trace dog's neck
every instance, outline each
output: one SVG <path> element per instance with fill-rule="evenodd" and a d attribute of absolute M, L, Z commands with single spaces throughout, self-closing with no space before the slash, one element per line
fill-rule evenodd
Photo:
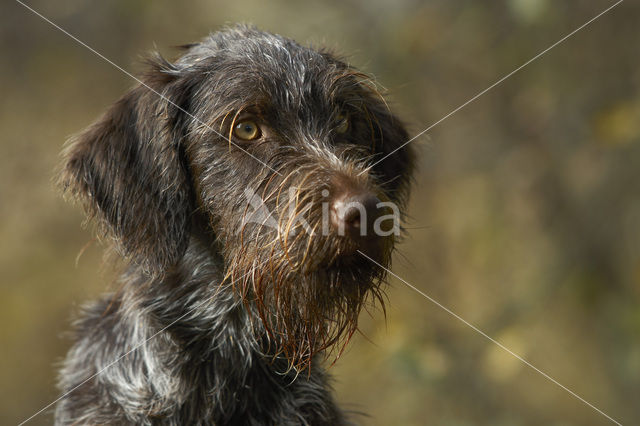
<path fill-rule="evenodd" d="M 273 406 L 298 405 L 306 407 L 321 418 L 339 419 L 340 415 L 331 397 L 324 370 L 316 365 L 300 374 L 289 367 L 286 359 L 270 354 L 264 329 L 237 295 L 230 284 L 222 284 L 224 271 L 209 233 L 192 236 L 187 250 L 180 262 L 163 276 L 152 278 L 139 267 L 132 266 L 122 275 L 123 289 L 111 299 L 104 300 L 89 311 L 81 327 L 89 331 L 76 349 L 84 354 L 73 359 L 92 359 L 99 367 L 101 360 L 117 359 L 124 353 L 136 353 L 106 369 L 101 380 L 113 386 L 125 377 L 130 386 L 113 395 L 117 403 L 131 419 L 140 414 L 140 407 L 154 406 L 158 415 L 168 414 L 197 422 L 219 419 L 226 424 L 248 418 L 269 420 Z M 65 367 L 65 377 L 74 382 L 91 375 L 90 364 L 70 364 Z M 114 342 L 105 346 L 104 341 Z M 300 399 L 291 397 L 300 394 Z"/>

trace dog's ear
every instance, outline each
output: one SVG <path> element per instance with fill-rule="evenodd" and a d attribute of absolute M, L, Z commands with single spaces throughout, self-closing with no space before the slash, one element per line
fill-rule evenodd
<path fill-rule="evenodd" d="M 170 64 L 158 58 L 144 80 L 147 87 L 140 85 L 130 91 L 118 101 L 95 123 L 70 141 L 64 152 L 63 169 L 60 178 L 64 191 L 82 200 L 89 215 L 97 218 L 103 232 L 114 239 L 126 256 L 152 274 L 162 273 L 181 258 L 187 248 L 193 200 L 189 183 L 189 173 L 182 145 L 187 119 L 184 111 L 188 106 L 191 91 L 186 83 L 175 73 Z"/>

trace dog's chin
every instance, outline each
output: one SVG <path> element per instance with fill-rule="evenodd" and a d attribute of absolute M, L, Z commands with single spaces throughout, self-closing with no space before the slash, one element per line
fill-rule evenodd
<path fill-rule="evenodd" d="M 382 268 L 383 272 L 390 264 L 391 253 L 393 249 L 393 239 L 366 239 L 357 244 L 346 244 L 338 249 L 334 255 L 317 265 L 317 270 L 329 269 L 335 272 L 350 273 L 356 272 L 367 275 L 367 272 L 372 272 L 377 276 Z"/>

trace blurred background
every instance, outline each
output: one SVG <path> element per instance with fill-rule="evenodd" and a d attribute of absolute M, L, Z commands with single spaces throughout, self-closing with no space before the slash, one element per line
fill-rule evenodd
<path fill-rule="evenodd" d="M 623 424 L 640 424 L 640 5 L 628 0 L 415 141 L 420 150 L 419 169 L 411 206 L 407 237 L 393 263 L 395 272 Z M 56 398 L 55 371 L 69 346 L 70 321 L 78 306 L 108 289 L 113 272 L 101 266 L 103 249 L 82 226 L 81 208 L 65 203 L 51 183 L 64 139 L 86 126 L 133 84 L 131 79 L 20 5 L 6 0 L 0 14 L 0 130 L 0 424 L 17 424 Z M 412 134 L 419 132 L 614 3 L 608 0 L 558 2 L 550 0 L 440 1 L 327 0 L 304 4 L 292 1 L 133 1 L 29 0 L 28 4 L 127 70 L 140 72 L 140 55 L 156 47 L 169 58 L 177 52 L 170 47 L 191 42 L 229 23 L 248 22 L 306 43 L 329 46 L 346 55 L 353 64 L 370 73 L 388 90 L 393 108 L 409 123 Z M 400 282 L 391 279 L 386 321 L 380 311 L 362 315 L 362 332 L 332 369 L 338 400 L 349 408 L 370 414 L 360 420 L 367 425 L 605 425 L 608 420 Z M 50 411 L 33 418 L 29 425 L 51 424 Z"/>

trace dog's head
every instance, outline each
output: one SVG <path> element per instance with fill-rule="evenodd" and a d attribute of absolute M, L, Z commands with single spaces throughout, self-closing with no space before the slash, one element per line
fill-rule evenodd
<path fill-rule="evenodd" d="M 99 121 L 73 140 L 66 150 L 63 183 L 67 189 L 84 200 L 89 212 L 97 217 L 125 254 L 151 274 L 161 274 L 180 261 L 194 231 L 191 227 L 196 218 L 205 218 L 212 244 L 225 260 L 226 280 L 263 324 L 267 339 L 298 368 L 307 365 L 314 353 L 334 345 L 355 331 L 359 311 L 370 298 L 380 298 L 379 284 L 385 273 L 368 258 L 387 267 L 408 192 L 413 157 L 408 147 L 401 147 L 409 138 L 400 121 L 392 114 L 369 78 L 329 53 L 306 48 L 290 40 L 246 27 L 238 27 L 214 34 L 197 44 L 187 46 L 185 54 L 174 63 L 155 57 L 143 84 L 126 93 Z"/>

